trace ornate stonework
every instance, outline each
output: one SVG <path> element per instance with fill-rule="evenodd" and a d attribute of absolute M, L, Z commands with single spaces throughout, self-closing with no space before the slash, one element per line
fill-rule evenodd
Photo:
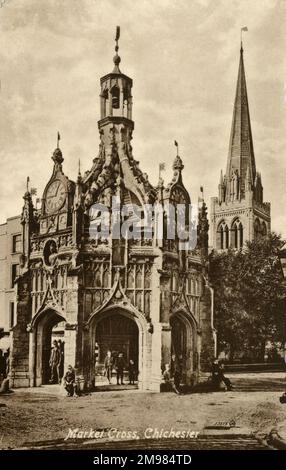
<path fill-rule="evenodd" d="M 214 348 L 209 291 L 205 280 L 207 276 L 208 224 L 205 204 L 200 209 L 198 243 L 193 251 L 180 251 L 178 239 L 158 241 L 153 232 L 148 240 L 143 237 L 126 241 L 123 237 L 116 241 L 109 236 L 104 239 L 96 239 L 90 229 L 93 223 L 91 212 L 93 203 L 101 203 L 111 209 L 112 197 L 117 197 L 121 205 L 132 203 L 138 205 L 166 202 L 174 204 L 190 204 L 190 197 L 183 183 L 182 173 L 184 166 L 180 157 L 176 156 L 173 167 L 174 173 L 171 183 L 164 187 L 163 180 L 157 188 L 153 187 L 135 159 L 131 144 L 134 125 L 132 118 L 132 80 L 120 72 L 117 54 L 114 71 L 101 79 L 101 115 L 98 123 L 100 140 L 98 154 L 89 170 L 83 176 L 79 173 L 76 183 L 69 180 L 63 172 L 63 155 L 58 147 L 53 154 L 53 172 L 43 193 L 41 211 L 34 210 L 30 193 L 25 193 L 22 219 L 24 240 L 23 267 L 18 283 L 18 321 L 13 337 L 11 380 L 13 386 L 26 385 L 40 385 L 46 380 L 44 352 L 56 324 L 63 325 L 62 333 L 65 343 L 65 365 L 72 363 L 83 386 L 91 388 L 96 383 L 95 368 L 95 343 L 101 348 L 100 361 L 105 348 L 113 344 L 124 349 L 126 355 L 134 354 L 139 373 L 139 387 L 159 391 L 162 378 L 162 369 L 171 359 L 171 353 L 181 354 L 184 359 L 184 379 L 188 386 L 198 380 L 201 370 L 206 366 L 207 360 L 200 361 L 201 349 L 210 351 L 205 355 L 211 361 Z M 26 345 L 22 352 L 19 346 L 22 333 Z M 201 331 L 205 332 L 198 342 L 198 335 Z M 21 362 L 21 373 L 16 367 Z"/>

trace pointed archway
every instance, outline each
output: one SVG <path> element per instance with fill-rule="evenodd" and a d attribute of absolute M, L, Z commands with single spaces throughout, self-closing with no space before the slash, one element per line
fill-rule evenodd
<path fill-rule="evenodd" d="M 181 367 L 182 375 L 182 383 L 186 385 L 192 385 L 194 376 L 197 372 L 196 347 L 196 334 L 197 334 L 195 322 L 191 320 L 189 315 L 179 309 L 170 316 L 171 336 L 171 346 L 172 362 L 178 361 Z"/>
<path fill-rule="evenodd" d="M 49 363 L 53 338 L 57 340 L 59 335 L 63 341 L 64 339 L 64 328 L 54 330 L 57 325 L 63 325 L 66 320 L 61 313 L 51 307 L 47 307 L 34 317 L 34 320 L 31 326 L 30 349 L 30 370 L 31 382 L 35 387 L 49 383 L 51 376 L 51 372 Z"/>

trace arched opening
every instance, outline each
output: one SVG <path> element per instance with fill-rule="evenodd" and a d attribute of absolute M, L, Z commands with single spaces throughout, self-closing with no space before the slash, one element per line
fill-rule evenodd
<path fill-rule="evenodd" d="M 241 223 L 240 223 L 238 228 L 239 234 L 239 247 L 242 248 L 243 244 L 244 240 L 243 242 L 243 227 Z"/>
<path fill-rule="evenodd" d="M 258 218 L 255 219 L 254 228 L 254 237 L 255 239 L 259 239 L 261 235 L 261 227 L 260 222 Z"/>
<path fill-rule="evenodd" d="M 267 230 L 266 223 L 264 222 L 262 222 L 261 227 L 261 232 L 263 237 L 265 237 L 267 234 Z"/>
<path fill-rule="evenodd" d="M 120 105 L 120 90 L 118 86 L 116 85 L 114 85 L 111 90 L 111 94 L 112 106 L 113 109 L 119 109 Z"/>
<path fill-rule="evenodd" d="M 231 228 L 231 247 L 237 249 L 241 249 L 243 246 L 244 239 L 243 232 L 243 226 L 239 219 L 237 219 L 233 221 Z"/>
<path fill-rule="evenodd" d="M 190 385 L 193 379 L 193 375 L 197 368 L 196 355 L 194 349 L 194 335 L 195 331 L 190 321 L 186 317 L 185 313 L 175 313 L 170 317 L 171 335 L 171 344 L 172 366 L 174 366 L 174 362 L 177 361 L 181 368 L 182 373 L 181 382 L 184 384 Z"/>
<path fill-rule="evenodd" d="M 35 379 L 34 381 L 36 386 L 52 382 L 58 384 L 64 373 L 64 337 L 65 319 L 56 310 L 48 309 L 41 314 L 37 320 L 34 327 L 34 350 L 33 375 Z M 54 341 L 57 343 L 58 351 L 53 361 L 52 359 L 52 350 Z M 50 363 L 51 359 L 53 364 L 51 367 Z"/>
<path fill-rule="evenodd" d="M 95 385 L 108 385 L 108 379 L 106 375 L 106 369 L 105 365 L 108 351 L 111 351 L 112 363 L 112 367 L 110 381 L 112 385 L 116 385 L 119 379 L 116 373 L 116 368 L 118 361 L 119 354 L 123 355 L 124 370 L 123 377 L 124 383 L 129 383 L 129 373 L 132 367 L 132 360 L 134 364 L 133 368 L 135 373 L 135 383 L 137 383 L 138 375 L 140 374 L 142 365 L 142 359 L 140 354 L 142 346 L 140 343 L 138 323 L 121 309 L 115 309 L 101 315 L 96 322 L 95 327 L 92 331 L 94 348 L 96 352 L 94 359 L 94 365 Z"/>
<path fill-rule="evenodd" d="M 229 230 L 227 225 L 225 228 L 225 248 L 228 249 L 229 247 Z"/>
<path fill-rule="evenodd" d="M 229 247 L 229 229 L 227 225 L 223 220 L 219 225 L 217 231 L 217 248 L 222 250 L 224 249 L 228 249 Z"/>
<path fill-rule="evenodd" d="M 101 96 L 101 119 L 105 118 L 107 114 L 107 110 L 108 94 L 108 90 L 106 89 L 102 91 Z"/>

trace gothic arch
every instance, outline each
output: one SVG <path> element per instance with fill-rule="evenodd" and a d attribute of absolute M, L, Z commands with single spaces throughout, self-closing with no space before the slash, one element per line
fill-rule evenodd
<path fill-rule="evenodd" d="M 120 90 L 119 86 L 115 84 L 111 89 L 110 91 L 112 104 L 112 108 L 115 109 L 119 109 L 120 107 Z"/>
<path fill-rule="evenodd" d="M 229 247 L 229 228 L 227 224 L 223 219 L 222 221 L 220 221 L 217 227 L 217 231 L 216 233 L 217 237 L 217 241 L 216 245 L 217 249 L 228 249 Z"/>
<path fill-rule="evenodd" d="M 52 330 L 54 326 L 61 322 L 66 322 L 66 319 L 60 311 L 53 309 L 53 306 L 47 305 L 44 309 L 40 310 L 34 317 L 30 326 L 30 380 L 32 386 L 39 386 L 48 381 L 48 376 L 47 369 L 51 345 L 51 340 Z"/>
<path fill-rule="evenodd" d="M 241 249 L 243 246 L 244 240 L 243 225 L 239 218 L 235 218 L 232 223 L 231 226 L 231 247 L 235 249 Z"/>
<path fill-rule="evenodd" d="M 143 384 L 145 384 L 148 376 L 147 371 L 148 358 L 147 357 L 148 352 L 146 348 L 148 332 L 148 324 L 150 326 L 144 316 L 132 306 L 125 303 L 123 304 L 112 304 L 100 309 L 92 315 L 88 323 L 89 328 L 90 348 L 90 353 L 89 353 L 91 368 L 90 373 L 91 381 L 94 381 L 95 375 L 94 367 L 95 359 L 94 355 L 96 338 L 96 330 L 101 321 L 109 318 L 121 316 L 133 321 L 137 325 L 138 331 L 138 388 L 143 388 Z"/>
<path fill-rule="evenodd" d="M 183 382 L 189 385 L 191 384 L 198 367 L 198 357 L 196 348 L 197 340 L 197 323 L 192 315 L 184 309 L 179 308 L 171 313 L 169 321 L 171 328 L 171 335 L 172 353 L 176 356 L 181 356 L 183 372 Z"/>
<path fill-rule="evenodd" d="M 261 225 L 261 233 L 264 238 L 267 234 L 267 227 L 265 221 L 263 221 Z"/>
<path fill-rule="evenodd" d="M 259 239 L 261 236 L 261 227 L 260 220 L 257 218 L 256 217 L 254 224 L 254 237 L 255 239 Z"/>

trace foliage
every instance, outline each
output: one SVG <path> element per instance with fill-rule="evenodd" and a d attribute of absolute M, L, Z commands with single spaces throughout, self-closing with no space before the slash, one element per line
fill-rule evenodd
<path fill-rule="evenodd" d="M 279 235 L 272 233 L 268 236 L 248 243 L 246 247 L 240 251 L 231 250 L 221 253 L 212 253 L 210 257 L 210 279 L 215 291 L 215 323 L 218 333 L 218 343 L 221 350 L 228 344 L 232 353 L 246 349 L 256 351 L 263 359 L 266 341 L 286 341 L 286 282 L 283 277 L 278 255 L 278 251 L 284 244 Z"/>

